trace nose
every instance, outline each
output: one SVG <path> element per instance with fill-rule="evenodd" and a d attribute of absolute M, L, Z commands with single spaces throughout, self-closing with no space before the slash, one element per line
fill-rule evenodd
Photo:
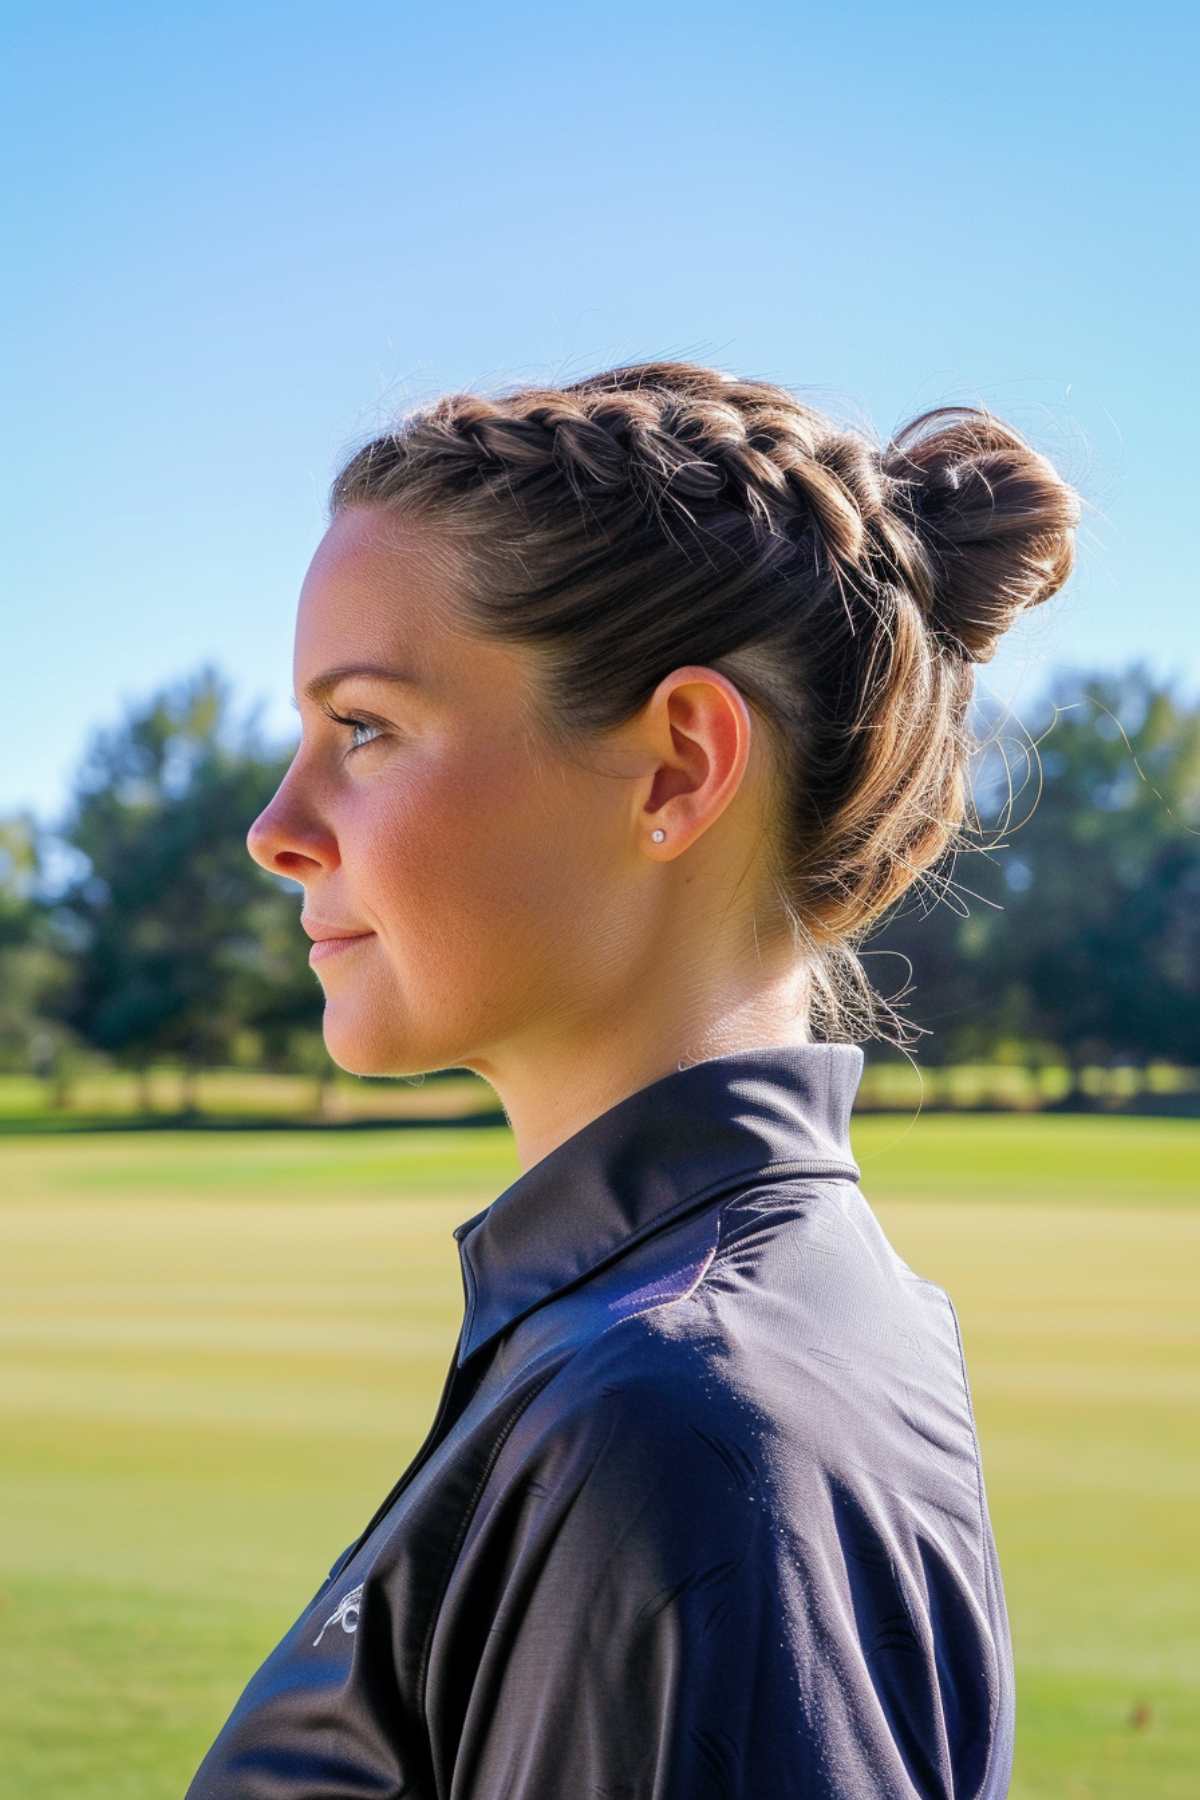
<path fill-rule="evenodd" d="M 249 827 L 245 841 L 250 858 L 271 873 L 302 882 L 309 875 L 336 865 L 337 853 L 332 835 L 318 820 L 292 804 L 286 777 L 274 796 Z"/>
<path fill-rule="evenodd" d="M 252 859 L 262 867 L 277 873 L 275 862 L 275 836 L 272 828 L 268 821 L 269 809 L 265 809 L 255 820 L 250 827 L 245 840 L 247 850 Z"/>

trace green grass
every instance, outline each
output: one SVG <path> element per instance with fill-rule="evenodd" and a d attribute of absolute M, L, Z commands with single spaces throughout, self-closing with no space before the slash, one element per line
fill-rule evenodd
<path fill-rule="evenodd" d="M 352 1133 L 115 1133 L 10 1139 L 3 1145 L 0 1413 L 7 1458 L 0 1498 L 0 1794 L 23 1800 L 177 1800 L 247 1678 L 362 1526 L 426 1433 L 457 1331 L 462 1292 L 453 1230 L 517 1174 L 508 1131 L 437 1129 Z M 961 1321 L 1017 1655 L 1018 1737 L 1013 1800 L 1182 1800 L 1195 1794 L 1200 1757 L 1200 1560 L 1194 1544 L 1200 1469 L 1195 1289 L 1200 1243 L 1200 1123 L 1169 1118 L 929 1115 L 856 1118 L 852 1136 L 867 1195 L 901 1256 L 952 1294 Z"/>

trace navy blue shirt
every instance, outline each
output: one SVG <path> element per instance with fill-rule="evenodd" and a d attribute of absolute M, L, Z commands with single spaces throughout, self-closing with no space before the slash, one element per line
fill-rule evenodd
<path fill-rule="evenodd" d="M 814 1043 L 734 1052 L 671 1072 L 598 1115 L 455 1229 L 465 1291 L 462 1327 L 436 1416 L 417 1455 L 248 1684 L 192 1781 L 186 1800 L 837 1800 L 1003 1800 L 1010 1786 L 1015 1700 L 1009 1627 L 957 1317 L 945 1290 L 911 1270 L 889 1242 L 863 1193 L 847 1134 L 864 1055 L 859 1045 Z"/>

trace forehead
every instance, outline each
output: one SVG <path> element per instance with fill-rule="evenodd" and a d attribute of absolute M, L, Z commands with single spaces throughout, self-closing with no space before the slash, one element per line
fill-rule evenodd
<path fill-rule="evenodd" d="M 471 623 L 466 603 L 463 563 L 455 548 L 433 530 L 395 517 L 378 507 L 347 507 L 336 515 L 314 553 L 301 588 L 296 624 L 293 670 L 294 694 L 299 695 L 334 668 L 371 663 L 404 670 L 413 683 L 409 693 L 427 702 L 466 704 L 477 714 L 507 716 L 515 706 L 526 706 L 532 677 L 527 650 L 481 636 Z"/>
<path fill-rule="evenodd" d="M 311 674 L 310 661 L 317 657 L 379 656 L 402 650 L 409 661 L 434 661 L 439 638 L 451 632 L 456 568 L 448 546 L 438 544 L 433 537 L 374 508 L 350 507 L 336 515 L 313 555 L 301 587 L 297 616 L 296 649 L 298 669 Z"/>

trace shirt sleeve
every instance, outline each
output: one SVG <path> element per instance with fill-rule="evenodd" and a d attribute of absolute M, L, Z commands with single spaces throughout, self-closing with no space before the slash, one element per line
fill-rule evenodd
<path fill-rule="evenodd" d="M 755 1420 L 701 1387 L 638 1374 L 593 1388 L 499 1463 L 488 1482 L 451 1577 L 432 1643 L 425 1707 L 443 1792 L 451 1800 L 591 1800 L 855 1800 L 942 1794 L 942 1786 L 911 1782 L 873 1694 L 863 1711 L 853 1684 L 869 1677 L 838 1633 L 848 1625 L 853 1640 L 853 1607 L 825 1609 L 819 1596 L 830 1548 L 810 1520 L 780 1518 L 777 1484 L 756 1449 Z"/>

